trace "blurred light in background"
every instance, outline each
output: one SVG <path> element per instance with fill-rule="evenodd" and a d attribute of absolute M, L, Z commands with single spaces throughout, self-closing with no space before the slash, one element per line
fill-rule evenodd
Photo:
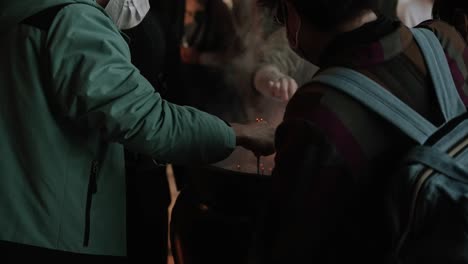
<path fill-rule="evenodd" d="M 231 0 L 223 0 L 223 1 L 229 8 L 230 9 L 234 8 L 233 7 L 233 1 Z"/>

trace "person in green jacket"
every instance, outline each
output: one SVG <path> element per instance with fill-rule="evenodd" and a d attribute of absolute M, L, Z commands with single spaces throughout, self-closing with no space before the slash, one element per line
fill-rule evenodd
<path fill-rule="evenodd" d="M 189 107 L 177 106 L 162 99 L 149 83 L 130 62 L 130 53 L 126 41 L 105 11 L 92 0 L 2 0 L 0 4 L 0 236 L 0 252 L 16 261 L 40 249 L 89 255 L 126 256 L 125 209 L 125 187 L 123 145 L 130 149 L 154 157 L 156 161 L 178 164 L 203 164 L 214 163 L 227 157 L 238 144 L 258 153 L 268 155 L 274 151 L 272 141 L 274 130 L 266 124 L 247 125 L 235 124 L 229 125 L 216 117 Z M 10 249 L 19 247 L 18 254 L 12 257 Z"/>

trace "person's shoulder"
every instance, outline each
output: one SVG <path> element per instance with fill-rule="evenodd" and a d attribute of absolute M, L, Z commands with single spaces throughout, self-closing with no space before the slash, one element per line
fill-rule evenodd
<path fill-rule="evenodd" d="M 453 26 L 446 22 L 441 20 L 427 20 L 416 26 L 420 28 L 425 28 L 430 30 L 435 33 L 435 34 L 439 39 L 444 46 L 447 47 L 449 46 L 458 47 L 458 49 L 464 48 L 466 46 L 466 42 L 459 32 Z"/>
<path fill-rule="evenodd" d="M 66 43 L 65 39 L 71 41 L 88 39 L 102 42 L 111 41 L 116 44 L 120 43 L 122 47 L 126 47 L 126 42 L 118 28 L 107 14 L 104 9 L 90 1 L 82 0 L 76 0 L 76 1 L 63 7 L 57 14 L 49 30 L 49 37 L 62 43 Z"/>
<path fill-rule="evenodd" d="M 63 7 L 57 14 L 57 26 L 66 21 L 70 21 L 77 26 L 89 23 L 95 23 L 98 21 L 103 24 L 109 25 L 113 25 L 112 21 L 103 9 L 93 2 L 82 0 L 78 0 L 74 2 L 63 6 Z"/>
<path fill-rule="evenodd" d="M 344 131 L 365 131 L 369 130 L 378 131 L 382 124 L 382 120 L 374 113 L 362 104 L 346 94 L 330 86 L 316 82 L 310 82 L 299 89 L 288 104 L 285 115 L 285 120 L 290 119 L 299 118 L 308 120 L 325 130 L 334 133 L 340 133 Z"/>
<path fill-rule="evenodd" d="M 320 112 L 322 108 L 327 107 L 324 104 L 323 99 L 330 93 L 332 89 L 326 85 L 316 82 L 309 82 L 299 88 L 292 98 L 290 99 L 286 108 L 285 119 L 292 118 L 302 118 L 310 120 L 314 118 L 316 112 Z"/>
<path fill-rule="evenodd" d="M 417 27 L 424 27 L 429 28 L 435 30 L 450 31 L 454 28 L 450 24 L 442 20 L 436 19 L 430 19 L 420 23 Z"/>
<path fill-rule="evenodd" d="M 451 25 L 443 21 L 439 20 L 431 20 L 421 23 L 418 27 L 426 28 L 432 31 L 436 35 L 440 42 L 445 52 L 448 59 L 454 63 L 451 67 L 452 68 L 456 66 L 455 70 L 459 73 L 461 72 L 463 76 L 463 80 L 459 81 L 468 80 L 468 71 L 466 70 L 468 67 L 468 62 L 466 58 L 467 50 L 467 44 L 462 36 L 458 30 Z"/>
<path fill-rule="evenodd" d="M 309 138 L 321 135 L 341 153 L 351 166 L 353 171 L 359 171 L 363 165 L 365 160 L 364 151 L 380 139 L 381 122 L 376 122 L 376 116 L 361 104 L 352 98 L 332 87 L 316 82 L 310 82 L 299 89 L 288 104 L 285 115 L 283 125 L 283 130 L 287 131 L 294 130 L 305 130 Z M 294 137 L 301 139 L 307 137 L 297 132 Z M 290 133 L 284 135 L 292 137 Z"/>
<path fill-rule="evenodd" d="M 307 107 L 313 108 L 320 104 L 322 98 L 326 93 L 328 88 L 326 85 L 316 82 L 309 82 L 300 87 L 294 95 L 290 100 L 288 104 L 288 109 L 293 110 L 291 109 Z"/>

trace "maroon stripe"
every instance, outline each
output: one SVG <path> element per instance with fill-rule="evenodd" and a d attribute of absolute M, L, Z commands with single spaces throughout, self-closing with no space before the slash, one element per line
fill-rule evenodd
<path fill-rule="evenodd" d="M 465 84 L 465 78 L 463 74 L 458 66 L 457 62 L 453 59 L 446 53 L 447 60 L 451 71 L 452 77 L 453 79 L 459 94 L 464 104 L 468 106 L 468 97 L 464 91 L 463 88 Z"/>
<path fill-rule="evenodd" d="M 312 122 L 322 129 L 333 143 L 334 143 L 338 151 L 346 161 L 353 173 L 358 173 L 364 165 L 365 161 L 364 153 L 357 141 L 352 134 L 334 113 L 322 105 L 321 105 L 314 108 L 314 110 L 310 117 Z"/>
<path fill-rule="evenodd" d="M 359 66 L 370 66 L 382 63 L 385 59 L 385 55 L 383 47 L 380 42 L 374 42 L 369 45 L 367 45 L 357 50 L 355 57 L 358 61 L 357 62 Z"/>

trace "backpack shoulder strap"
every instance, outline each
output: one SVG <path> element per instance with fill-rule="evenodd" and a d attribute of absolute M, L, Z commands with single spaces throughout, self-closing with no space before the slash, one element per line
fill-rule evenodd
<path fill-rule="evenodd" d="M 312 80 L 315 82 L 319 82 L 333 87 L 350 96 L 390 122 L 412 139 L 421 145 L 436 131 L 436 127 L 411 108 L 404 103 L 390 92 L 377 83 L 366 76 L 356 71 L 347 68 L 339 67 L 327 69 Z"/>
<path fill-rule="evenodd" d="M 313 81 L 320 82 L 336 88 L 352 97 L 366 106 L 378 114 L 397 127 L 403 132 L 418 143 L 423 144 L 427 139 L 436 129 L 436 127 L 380 85 L 366 76 L 350 69 L 339 67 L 327 70 L 315 77 Z M 466 108 L 458 93 L 449 68 L 448 63 L 439 40 L 432 32 L 426 29 L 413 29 L 412 31 L 416 41 L 421 49 L 432 79 L 440 107 L 446 122 L 466 112 Z"/>
<path fill-rule="evenodd" d="M 461 98 L 460 97 L 454 82 L 452 76 L 443 48 L 439 40 L 434 33 L 427 29 L 423 28 L 413 28 L 412 32 L 415 39 L 421 49 L 431 76 L 441 110 L 445 118 L 446 122 L 466 112 L 466 108 Z"/>

